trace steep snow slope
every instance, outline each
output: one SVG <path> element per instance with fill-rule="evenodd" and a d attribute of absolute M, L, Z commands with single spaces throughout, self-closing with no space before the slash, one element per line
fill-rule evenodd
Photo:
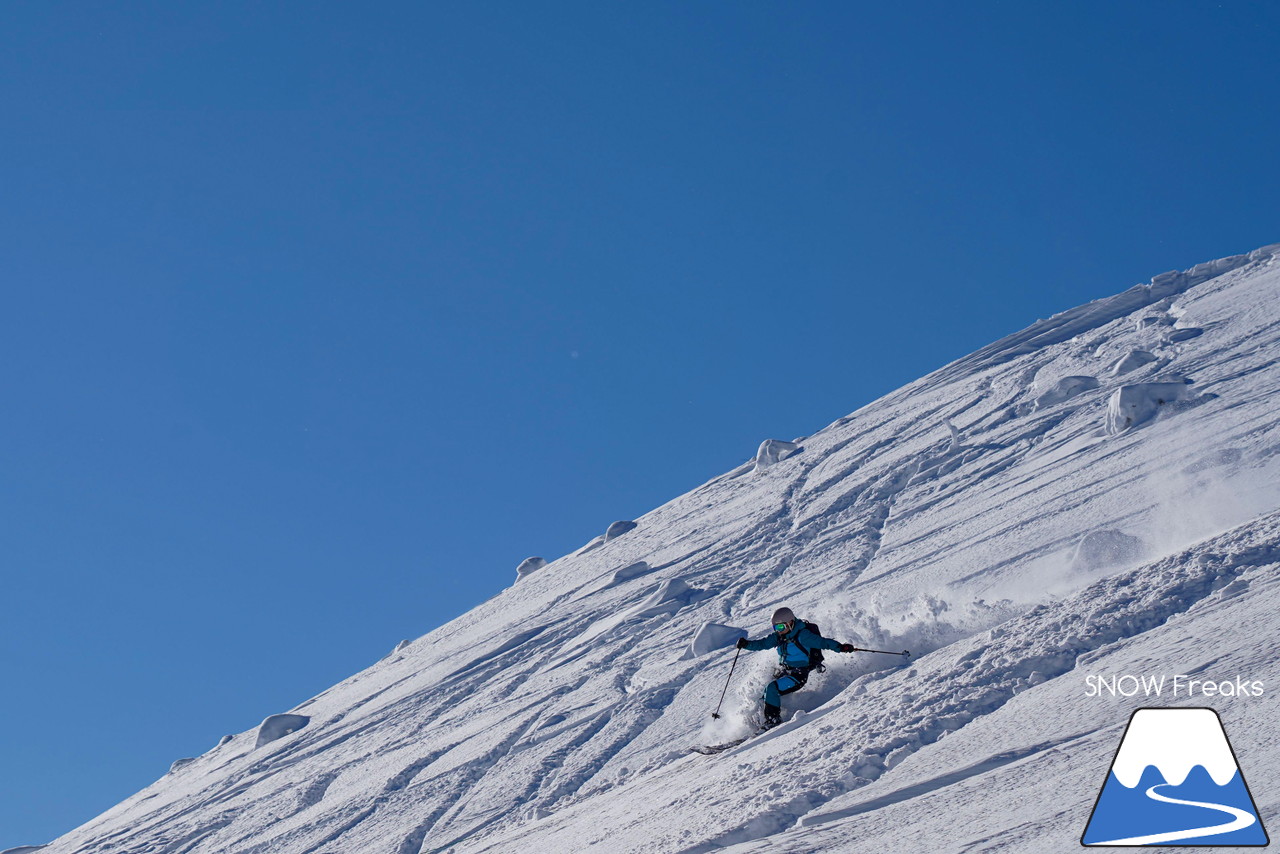
<path fill-rule="evenodd" d="M 1280 246 L 1179 272 L 1051 318 L 927 376 L 808 437 L 767 468 L 751 461 L 637 520 L 637 528 L 537 569 L 489 602 L 294 709 L 268 733 L 244 732 L 176 768 L 146 790 L 48 846 L 44 852 L 272 852 L 570 851 L 593 845 L 604 851 L 899 851 L 1068 850 L 1076 845 L 1130 710 L 1146 704 L 1204 704 L 1203 699 L 1086 697 L 1084 673 L 1198 673 L 1207 678 L 1272 680 L 1280 541 L 1280 429 L 1274 401 L 1280 382 Z M 713 758 L 689 754 L 687 746 L 740 733 L 771 671 L 769 653 L 741 657 L 721 722 L 710 721 L 734 652 L 689 647 L 707 621 L 763 632 L 779 603 L 856 645 L 916 652 L 909 668 L 881 655 L 839 656 L 785 707 L 808 712 L 792 725 Z M 1265 819 L 1279 799 L 1274 692 L 1216 701 Z"/>

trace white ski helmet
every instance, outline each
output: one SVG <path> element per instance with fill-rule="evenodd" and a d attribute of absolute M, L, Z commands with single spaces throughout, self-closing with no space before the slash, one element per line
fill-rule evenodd
<path fill-rule="evenodd" d="M 791 609 L 786 607 L 780 607 L 774 612 L 772 622 L 774 626 L 785 624 L 791 625 L 795 622 L 796 618 Z"/>

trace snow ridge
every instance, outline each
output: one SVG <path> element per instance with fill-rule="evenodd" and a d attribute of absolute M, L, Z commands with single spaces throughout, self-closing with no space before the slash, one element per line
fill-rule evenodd
<path fill-rule="evenodd" d="M 1137 285 L 1118 295 L 1098 300 L 1039 321 L 1026 329 L 995 342 L 953 363 L 933 376 L 938 380 L 947 381 L 992 367 L 1051 345 L 1063 342 L 1165 299 L 1182 293 L 1198 284 L 1248 265 L 1270 261 L 1280 249 L 1280 244 L 1273 244 L 1246 254 L 1236 255 L 1197 265 L 1185 271 L 1170 271 L 1153 277 L 1150 283 Z"/>

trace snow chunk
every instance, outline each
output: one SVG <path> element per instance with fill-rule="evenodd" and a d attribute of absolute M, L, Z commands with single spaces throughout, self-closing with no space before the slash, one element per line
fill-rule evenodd
<path fill-rule="evenodd" d="M 703 591 L 692 588 L 680 579 L 671 579 L 661 584 L 655 592 L 629 613 L 628 617 L 648 618 L 674 613 L 689 603 Z"/>
<path fill-rule="evenodd" d="M 1163 406 L 1184 399 L 1187 393 L 1187 383 L 1183 382 L 1162 382 L 1125 385 L 1115 391 L 1109 398 L 1106 430 L 1109 435 L 1118 435 L 1155 417 Z"/>
<path fill-rule="evenodd" d="M 1167 335 L 1167 340 L 1171 343 L 1178 343 L 1198 337 L 1203 334 L 1204 330 L 1200 328 L 1192 327 L 1185 327 L 1175 329 Z"/>
<path fill-rule="evenodd" d="M 759 447 L 755 460 L 755 471 L 759 473 L 802 449 L 797 443 L 774 439 L 766 439 Z"/>
<path fill-rule="evenodd" d="M 309 724 L 310 718 L 306 716 L 294 714 L 278 714 L 267 717 L 258 729 L 257 740 L 255 748 L 259 748 L 303 728 Z"/>
<path fill-rule="evenodd" d="M 172 774 L 196 761 L 196 758 L 181 758 L 172 763 L 168 773 Z"/>
<path fill-rule="evenodd" d="M 706 622 L 699 628 L 691 642 L 684 658 L 697 658 L 732 645 L 740 638 L 748 637 L 750 633 L 746 629 L 710 622 Z"/>
<path fill-rule="evenodd" d="M 1035 410 L 1042 410 L 1065 401 L 1086 391 L 1096 389 L 1100 386 L 1096 378 L 1089 376 L 1067 376 L 1059 380 L 1053 388 L 1038 397 L 1035 402 Z"/>
<path fill-rule="evenodd" d="M 405 639 L 398 642 L 391 652 L 387 653 L 379 662 L 387 661 L 398 655 L 411 644 L 411 640 Z M 400 660 L 398 657 L 394 660 Z"/>
<path fill-rule="evenodd" d="M 517 581 L 538 570 L 543 568 L 547 565 L 547 561 L 541 557 L 528 557 L 517 566 Z"/>
<path fill-rule="evenodd" d="M 646 561 L 640 561 L 617 570 L 612 577 L 611 584 L 616 584 L 645 575 L 653 571 L 652 567 Z"/>
<path fill-rule="evenodd" d="M 1114 364 L 1111 370 L 1111 376 L 1118 376 L 1137 369 L 1156 360 L 1156 356 L 1147 351 L 1135 350 L 1130 352 Z"/>
<path fill-rule="evenodd" d="M 636 522 L 628 520 L 616 521 L 609 525 L 604 536 L 604 542 L 609 542 L 638 527 Z"/>
<path fill-rule="evenodd" d="M 1089 572 L 1128 564 L 1142 557 L 1147 552 L 1147 546 L 1140 538 L 1126 534 L 1118 530 L 1109 529 L 1091 532 L 1082 538 L 1075 547 L 1070 562 L 1070 567 L 1073 572 Z"/>

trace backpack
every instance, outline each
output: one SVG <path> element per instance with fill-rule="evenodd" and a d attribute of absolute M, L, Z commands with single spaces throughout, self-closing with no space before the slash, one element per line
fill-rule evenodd
<path fill-rule="evenodd" d="M 809 668 L 820 673 L 825 672 L 824 657 L 822 648 L 807 649 L 796 640 L 790 641 L 808 654 L 809 660 Z M 807 621 L 801 621 L 805 629 L 817 636 L 821 637 L 820 631 L 817 624 Z"/>

